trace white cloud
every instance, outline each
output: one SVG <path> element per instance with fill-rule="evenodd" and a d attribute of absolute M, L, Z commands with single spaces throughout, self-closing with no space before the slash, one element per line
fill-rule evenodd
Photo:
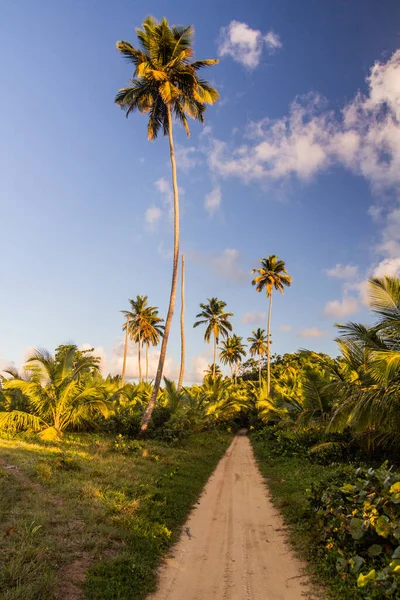
<path fill-rule="evenodd" d="M 264 37 L 260 30 L 252 29 L 245 23 L 233 20 L 225 27 L 221 27 L 218 48 L 218 52 L 220 56 L 230 56 L 237 62 L 251 70 L 257 67 L 260 61 L 264 45 L 270 52 L 274 51 L 282 46 L 279 36 L 271 30 Z"/>
<path fill-rule="evenodd" d="M 222 198 L 222 195 L 220 187 L 216 187 L 210 192 L 205 196 L 205 207 L 209 214 L 213 215 L 220 206 Z"/>
<path fill-rule="evenodd" d="M 248 312 L 243 315 L 242 319 L 242 323 L 256 325 L 265 320 L 266 314 L 265 312 Z"/>
<path fill-rule="evenodd" d="M 203 147 L 210 169 L 222 177 L 238 178 L 247 183 L 257 183 L 263 186 L 296 178 L 303 181 L 310 181 L 323 171 L 334 165 L 340 165 L 356 174 L 361 175 L 370 183 L 373 193 L 382 199 L 370 209 L 371 216 L 379 223 L 381 230 L 381 241 L 373 250 L 383 258 L 396 259 L 400 258 L 400 48 L 385 62 L 375 62 L 366 81 L 367 89 L 365 93 L 358 92 L 350 102 L 343 106 L 340 114 L 327 109 L 326 101 L 317 94 L 311 94 L 294 100 L 287 115 L 275 120 L 266 118 L 250 124 L 243 133 L 241 143 L 236 146 L 236 138 L 229 143 L 216 138 L 210 133 L 203 138 Z M 255 63 L 259 59 L 258 32 L 241 27 L 238 31 L 256 51 Z M 231 51 L 229 30 L 226 34 L 228 40 L 226 49 L 227 54 Z"/>
<path fill-rule="evenodd" d="M 321 112 L 322 99 L 316 95 L 309 95 L 303 101 L 297 100 L 291 106 L 289 116 L 276 120 L 266 118 L 248 126 L 245 137 L 248 141 L 233 150 L 223 141 L 210 137 L 207 149 L 208 163 L 211 169 L 223 177 L 238 177 L 247 183 L 256 182 L 274 181 L 293 176 L 303 180 L 309 180 L 332 162 L 329 150 L 332 114 Z"/>
<path fill-rule="evenodd" d="M 400 82 L 400 49 L 385 63 L 375 63 L 367 80 L 368 94 L 358 93 L 352 101 L 344 106 L 340 117 L 326 108 L 326 102 L 317 94 L 310 94 L 296 99 L 292 104 L 288 115 L 276 120 L 265 118 L 251 124 L 245 134 L 251 140 L 232 150 L 225 142 L 211 138 L 209 165 L 223 176 L 235 176 L 247 181 L 263 181 L 295 176 L 301 179 L 311 178 L 334 163 L 339 163 L 369 179 L 375 191 L 392 187 L 400 188 Z"/>
<path fill-rule="evenodd" d="M 279 326 L 279 330 L 283 332 L 288 332 L 292 331 L 293 328 L 292 325 L 288 324 Z"/>
<path fill-rule="evenodd" d="M 271 30 L 264 36 L 264 40 L 270 50 L 273 51 L 282 47 L 282 43 L 278 34 L 277 34 Z"/>
<path fill-rule="evenodd" d="M 322 330 L 317 327 L 312 327 L 314 328 L 303 329 L 298 332 L 298 336 L 304 338 L 320 338 L 329 335 L 328 332 Z"/>
<path fill-rule="evenodd" d="M 338 318 L 342 318 L 355 313 L 359 310 L 359 305 L 357 299 L 353 297 L 346 297 L 341 300 L 335 300 L 327 302 L 324 309 L 324 315 L 328 317 Z"/>
<path fill-rule="evenodd" d="M 162 177 L 156 180 L 154 185 L 163 197 L 165 203 L 169 205 L 173 205 L 173 192 L 171 183 L 164 177 Z"/>
<path fill-rule="evenodd" d="M 161 258 L 164 259 L 168 259 L 172 258 L 173 254 L 173 250 L 171 248 L 167 248 L 162 240 L 161 240 L 157 246 L 157 251 Z"/>
<path fill-rule="evenodd" d="M 193 146 L 184 146 L 177 144 L 175 150 L 176 159 L 177 165 L 178 170 L 188 171 L 196 166 L 200 162 L 198 154 L 198 149 Z"/>
<path fill-rule="evenodd" d="M 373 273 L 373 277 L 377 277 L 380 278 L 385 276 L 394 277 L 400 277 L 400 257 L 394 258 L 386 259 L 382 260 L 374 269 Z"/>
<path fill-rule="evenodd" d="M 155 227 L 162 215 L 162 211 L 159 207 L 155 206 L 151 206 L 146 210 L 145 215 L 145 220 L 151 229 L 154 229 Z"/>
<path fill-rule="evenodd" d="M 108 357 L 106 359 L 107 369 L 106 373 L 108 372 L 113 375 L 121 374 L 122 370 L 124 347 L 124 339 L 119 337 L 115 342 Z M 128 348 L 126 368 L 126 377 L 136 379 L 139 377 L 139 371 L 137 345 L 130 341 Z M 160 348 L 151 348 L 149 351 L 149 380 L 154 379 L 156 374 L 160 352 Z M 179 372 L 179 364 L 175 363 L 172 357 L 167 355 L 164 370 L 164 375 L 169 378 L 173 379 L 177 379 Z M 145 377 L 145 352 L 143 349 L 142 356 L 142 376 Z"/>
<path fill-rule="evenodd" d="M 201 383 L 203 380 L 206 371 L 209 365 L 212 360 L 207 359 L 204 355 L 199 355 L 194 357 L 190 361 L 190 366 L 188 371 L 185 375 L 185 380 L 194 383 Z"/>
<path fill-rule="evenodd" d="M 188 255 L 194 262 L 211 269 L 216 276 L 229 282 L 242 283 L 250 280 L 251 275 L 242 268 L 241 263 L 241 257 L 239 251 L 236 249 L 225 249 L 223 252 L 217 253 L 202 254 L 197 252 L 189 252 Z"/>
<path fill-rule="evenodd" d="M 326 270 L 325 272 L 328 276 L 337 278 L 342 279 L 353 279 L 357 276 L 358 272 L 358 266 L 337 264 L 336 263 L 335 267 Z"/>

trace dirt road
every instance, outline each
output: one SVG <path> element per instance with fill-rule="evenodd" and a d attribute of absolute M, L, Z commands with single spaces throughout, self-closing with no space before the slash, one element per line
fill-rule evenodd
<path fill-rule="evenodd" d="M 186 523 L 180 540 L 161 569 L 159 590 L 147 600 L 302 600 L 313 597 L 308 591 L 307 582 L 301 571 L 302 565 L 285 544 L 282 520 L 268 498 L 265 486 L 256 464 L 250 443 L 246 436 L 237 436 L 208 482 L 197 506 Z"/>

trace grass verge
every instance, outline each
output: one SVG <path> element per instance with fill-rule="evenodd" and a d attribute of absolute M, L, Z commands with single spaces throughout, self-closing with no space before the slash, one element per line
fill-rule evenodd
<path fill-rule="evenodd" d="M 3 600 L 62 600 L 66 598 L 96 600 L 139 600 L 155 589 L 157 568 L 161 559 L 176 539 L 191 508 L 231 440 L 231 436 L 214 433 L 191 435 L 182 442 L 174 445 L 152 441 L 113 444 L 111 439 L 94 435 L 68 436 L 60 442 L 42 442 L 35 439 L 0 439 L 0 596 Z"/>
<path fill-rule="evenodd" d="M 329 598 L 333 600 L 349 600 L 361 598 L 355 586 L 349 586 L 346 581 L 342 580 L 329 561 L 325 561 L 320 549 L 314 543 L 315 535 L 310 517 L 307 496 L 307 490 L 311 488 L 312 483 L 316 484 L 320 483 L 327 484 L 338 477 L 338 465 L 322 465 L 311 462 L 304 458 L 289 456 L 272 457 L 268 450 L 268 445 L 262 441 L 258 441 L 252 436 L 251 440 L 261 473 L 266 478 L 272 501 L 281 513 L 287 526 L 290 539 L 293 545 L 301 557 L 308 561 L 310 578 L 321 591 L 322 597 Z M 339 468 L 344 472 L 344 466 Z"/>

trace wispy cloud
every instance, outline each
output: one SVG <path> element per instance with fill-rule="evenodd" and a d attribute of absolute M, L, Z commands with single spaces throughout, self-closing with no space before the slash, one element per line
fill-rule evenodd
<path fill-rule="evenodd" d="M 337 318 L 342 318 L 358 312 L 359 308 L 359 304 L 356 298 L 352 297 L 346 297 L 341 300 L 335 300 L 327 302 L 324 309 L 324 315 L 328 317 Z"/>
<path fill-rule="evenodd" d="M 278 35 L 271 30 L 264 36 L 260 30 L 252 29 L 248 24 L 233 20 L 225 27 L 221 28 L 220 33 L 218 47 L 219 56 L 230 56 L 237 62 L 241 64 L 250 70 L 254 69 L 259 65 L 264 46 L 271 52 L 272 52 L 282 47 L 282 43 Z"/>
<path fill-rule="evenodd" d="M 271 30 L 264 36 L 264 40 L 266 44 L 270 51 L 274 51 L 281 48 L 282 47 L 282 43 L 280 38 L 278 34 Z"/>
<path fill-rule="evenodd" d="M 242 320 L 241 318 L 243 324 L 260 325 L 264 320 L 265 322 L 266 313 L 264 312 L 248 312 L 243 315 Z"/>
<path fill-rule="evenodd" d="M 292 331 L 293 328 L 292 325 L 288 324 L 284 324 L 279 327 L 279 330 L 282 332 L 288 332 Z"/>
<path fill-rule="evenodd" d="M 340 279 L 354 279 L 358 274 L 358 266 L 352 265 L 348 265 L 336 264 L 335 267 L 325 270 L 326 275 Z"/>
<path fill-rule="evenodd" d="M 155 229 L 155 227 L 162 215 L 162 211 L 159 207 L 155 206 L 151 206 L 146 210 L 145 215 L 145 220 L 148 225 L 150 229 Z"/>
<path fill-rule="evenodd" d="M 250 277 L 249 272 L 245 271 L 242 266 L 242 261 L 240 253 L 237 249 L 229 248 L 231 249 L 226 249 L 221 252 L 217 252 L 204 254 L 194 251 L 187 253 L 190 259 L 199 264 L 211 270 L 219 278 L 229 282 L 240 283 L 248 281 Z"/>
<path fill-rule="evenodd" d="M 217 211 L 221 204 L 222 198 L 221 187 L 217 186 L 210 192 L 205 196 L 205 207 L 207 211 L 211 216 Z"/>
<path fill-rule="evenodd" d="M 308 328 L 300 330 L 298 333 L 298 337 L 305 338 L 320 338 L 329 335 L 329 333 L 317 327 L 311 327 L 313 328 Z"/>

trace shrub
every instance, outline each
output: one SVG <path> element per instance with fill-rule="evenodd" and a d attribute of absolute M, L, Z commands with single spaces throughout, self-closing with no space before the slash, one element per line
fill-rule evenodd
<path fill-rule="evenodd" d="M 373 598 L 399 597 L 400 587 L 400 477 L 387 468 L 386 463 L 377 470 L 358 468 L 353 477 L 345 481 L 335 481 L 326 486 L 322 484 L 313 484 L 309 493 L 310 517 L 314 520 L 315 527 L 317 555 L 340 573 L 342 580 L 353 580 L 359 589 L 360 597 Z"/>

